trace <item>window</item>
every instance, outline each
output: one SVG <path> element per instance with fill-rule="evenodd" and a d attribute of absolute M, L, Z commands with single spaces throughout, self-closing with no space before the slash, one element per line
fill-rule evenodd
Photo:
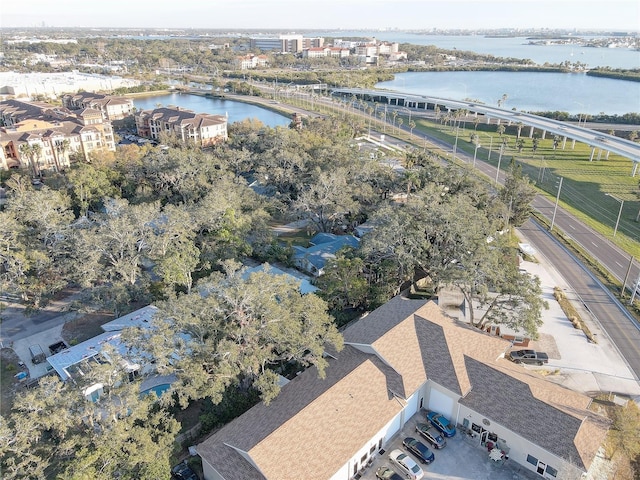
<path fill-rule="evenodd" d="M 528 455 L 527 458 L 527 462 L 533 465 L 533 466 L 537 466 L 538 462 L 538 459 L 532 456 L 533 455 Z"/>
<path fill-rule="evenodd" d="M 557 477 L 557 470 L 552 467 L 548 465 L 546 467 L 546 474 L 555 478 Z"/>
<path fill-rule="evenodd" d="M 365 464 L 368 457 L 368 454 L 366 453 L 361 457 L 360 462 L 361 464 Z"/>
<path fill-rule="evenodd" d="M 369 453 L 372 454 L 373 454 L 376 448 L 376 447 L 375 443 L 370 449 Z"/>

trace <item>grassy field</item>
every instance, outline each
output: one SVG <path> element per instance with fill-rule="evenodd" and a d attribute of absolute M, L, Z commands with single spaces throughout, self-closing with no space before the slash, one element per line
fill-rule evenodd
<path fill-rule="evenodd" d="M 614 242 L 630 254 L 640 257 L 640 222 L 635 221 L 640 209 L 640 202 L 638 185 L 639 177 L 631 177 L 633 162 L 621 156 L 596 149 L 591 161 L 591 146 L 569 140 L 562 142 L 554 149 L 552 136 L 539 140 L 538 147 L 534 153 L 532 139 L 528 137 L 529 129 L 525 127 L 520 134 L 525 146 L 520 153 L 516 147 L 517 135 L 508 131 L 501 137 L 496 131 L 496 125 L 478 125 L 477 132 L 471 122 L 458 131 L 458 150 L 473 155 L 475 147 L 470 140 L 471 133 L 479 134 L 481 144 L 476 157 L 497 167 L 502 138 L 506 139 L 507 143 L 500 166 L 503 171 L 508 167 L 512 157 L 522 166 L 523 171 L 536 185 L 542 193 L 555 201 L 561 176 L 563 180 L 559 203 L 582 221 Z M 455 143 L 455 128 L 419 118 L 414 133 L 426 133 L 449 143 Z M 619 212 L 620 218 L 615 238 L 613 235 Z M 487 161 L 490 144 L 492 148 L 491 161 Z"/>

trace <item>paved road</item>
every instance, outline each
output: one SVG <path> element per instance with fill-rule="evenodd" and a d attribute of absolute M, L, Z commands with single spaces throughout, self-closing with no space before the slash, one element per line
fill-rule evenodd
<path fill-rule="evenodd" d="M 62 324 L 77 317 L 79 312 L 69 311 L 70 304 L 81 296 L 81 292 L 72 290 L 64 291 L 61 299 L 52 301 L 43 309 L 31 315 L 24 315 L 24 306 L 17 304 L 5 302 L 8 307 L 1 312 L 2 320 L 0 327 L 0 345 L 8 346 L 14 342 L 47 330 L 51 328 Z"/>
<path fill-rule="evenodd" d="M 585 307 L 593 316 L 593 320 L 598 322 L 614 343 L 634 374 L 636 379 L 640 380 L 640 325 L 579 260 L 575 257 L 541 226 L 530 219 L 520 230 L 529 240 L 532 245 L 556 268 L 582 301 Z M 623 281 L 630 262 L 630 256 L 621 250 L 604 237 L 581 222 L 563 209 L 558 207 L 555 218 L 554 227 L 562 230 L 600 262 L 619 280 Z M 541 195 L 537 195 L 531 204 L 551 222 L 555 205 L 552 201 Z M 474 166 L 492 180 L 496 179 L 497 168 L 478 160 Z M 629 277 L 628 286 L 636 279 L 640 270 L 634 261 Z M 469 164 L 473 161 L 473 157 L 463 152 L 458 152 L 456 157 Z M 501 170 L 497 178 L 498 183 L 504 183 L 504 174 Z M 443 143 L 430 138 L 430 143 L 443 147 Z"/>
<path fill-rule="evenodd" d="M 584 305 L 609 336 L 623 356 L 636 377 L 640 380 L 640 328 L 634 320 L 618 302 L 581 262 L 556 240 L 541 226 L 533 220 L 529 220 L 519 229 L 535 249 L 547 259 L 563 277 L 582 301 Z"/>

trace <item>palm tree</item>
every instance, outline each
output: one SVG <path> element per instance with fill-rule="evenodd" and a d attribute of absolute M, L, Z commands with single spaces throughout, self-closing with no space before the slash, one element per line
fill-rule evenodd
<path fill-rule="evenodd" d="M 441 112 L 440 106 L 436 105 L 434 110 L 435 114 L 435 117 L 436 121 L 438 120 Z"/>
<path fill-rule="evenodd" d="M 417 187 L 419 186 L 420 178 L 417 172 L 415 171 L 410 170 L 406 170 L 404 173 L 404 177 L 406 182 L 407 182 L 407 197 L 408 197 L 411 191 L 412 187 L 416 186 Z"/>
<path fill-rule="evenodd" d="M 398 115 L 397 111 L 393 110 L 391 116 L 392 114 L 392 132 L 394 128 L 395 130 L 395 125 L 396 119 Z"/>
<path fill-rule="evenodd" d="M 412 135 L 413 130 L 416 126 L 416 125 L 415 121 L 411 120 L 410 120 L 408 125 L 410 129 L 410 134 Z"/>
<path fill-rule="evenodd" d="M 638 131 L 634 130 L 628 134 L 628 139 L 633 142 L 638 138 Z"/>
<path fill-rule="evenodd" d="M 499 123 L 496 130 L 500 137 L 504 134 L 506 129 L 504 125 L 500 124 Z"/>
<path fill-rule="evenodd" d="M 539 143 L 539 138 L 536 136 L 535 135 L 532 139 L 532 151 L 535 153 L 537 150 Z"/>
<path fill-rule="evenodd" d="M 38 144 L 32 144 L 24 143 L 19 146 L 19 150 L 22 156 L 27 159 L 27 163 L 30 167 L 32 171 L 34 177 L 39 176 L 39 168 L 37 164 L 41 153 L 41 146 Z"/>
<path fill-rule="evenodd" d="M 384 111 L 380 111 L 378 115 L 381 121 L 383 121 L 383 132 L 386 132 L 386 115 Z"/>
<path fill-rule="evenodd" d="M 518 122 L 517 125 L 517 137 L 519 140 L 521 133 L 522 129 L 524 126 L 525 125 L 521 122 Z"/>
<path fill-rule="evenodd" d="M 70 143 L 68 139 L 65 139 L 61 141 L 56 141 L 54 147 L 54 160 L 56 168 L 56 172 L 61 172 L 61 167 L 59 160 L 60 156 L 65 157 L 65 154 L 69 147 Z"/>
<path fill-rule="evenodd" d="M 403 125 L 403 119 L 404 118 L 400 117 L 397 122 L 398 126 L 398 130 L 401 130 L 401 126 Z"/>

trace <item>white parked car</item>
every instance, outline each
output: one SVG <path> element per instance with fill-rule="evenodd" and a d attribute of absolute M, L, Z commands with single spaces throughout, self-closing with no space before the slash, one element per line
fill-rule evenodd
<path fill-rule="evenodd" d="M 400 471 L 406 476 L 412 480 L 418 480 L 423 479 L 424 473 L 420 466 L 410 457 L 400 449 L 395 449 L 389 454 L 389 458 L 393 464 L 397 466 Z"/>

